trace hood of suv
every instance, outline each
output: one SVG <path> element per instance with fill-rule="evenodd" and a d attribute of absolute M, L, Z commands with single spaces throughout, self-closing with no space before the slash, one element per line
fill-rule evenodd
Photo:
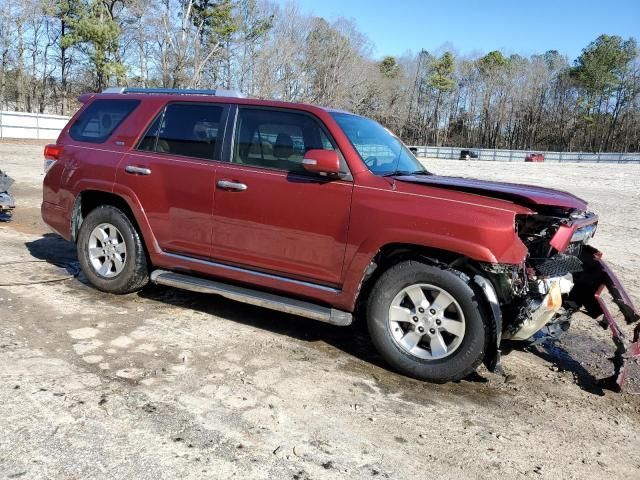
<path fill-rule="evenodd" d="M 467 192 L 490 197 L 507 200 L 530 207 L 540 206 L 582 210 L 586 210 L 587 204 L 584 200 L 567 192 L 537 186 L 488 181 L 458 177 L 452 177 L 433 175 L 410 175 L 406 176 L 396 176 L 398 180 L 427 185 L 435 187 Z"/>

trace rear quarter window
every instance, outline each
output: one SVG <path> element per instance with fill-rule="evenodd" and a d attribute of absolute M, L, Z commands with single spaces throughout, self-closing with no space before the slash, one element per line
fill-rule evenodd
<path fill-rule="evenodd" d="M 100 99 L 92 102 L 81 114 L 70 128 L 69 134 L 73 140 L 94 143 L 102 143 L 106 141 L 116 129 L 139 104 L 140 100 L 127 99 L 117 100 L 107 99 Z"/>
<path fill-rule="evenodd" d="M 167 105 L 164 114 L 160 114 L 148 129 L 138 146 L 138 150 L 151 151 L 167 154 L 214 160 L 219 150 L 225 118 L 224 116 L 225 106 L 209 103 L 190 103 L 171 103 Z"/>

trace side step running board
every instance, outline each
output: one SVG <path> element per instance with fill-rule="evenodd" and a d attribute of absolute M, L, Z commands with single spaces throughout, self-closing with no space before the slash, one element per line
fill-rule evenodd
<path fill-rule="evenodd" d="M 352 314 L 347 312 L 295 299 L 238 286 L 223 283 L 175 272 L 163 270 L 154 270 L 151 275 L 151 281 L 155 283 L 196 292 L 219 295 L 233 300 L 287 313 L 301 316 L 340 326 L 349 326 L 352 322 Z"/>

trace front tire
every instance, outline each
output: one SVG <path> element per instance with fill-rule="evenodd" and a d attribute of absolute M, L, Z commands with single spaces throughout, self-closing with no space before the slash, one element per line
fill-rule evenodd
<path fill-rule="evenodd" d="M 382 274 L 374 286 L 369 297 L 367 312 L 368 329 L 374 345 L 387 362 L 398 371 L 412 377 L 436 383 L 460 380 L 473 372 L 482 361 L 487 348 L 488 330 L 474 291 L 460 273 L 450 269 L 445 269 L 415 261 L 405 261 L 395 265 Z"/>
<path fill-rule="evenodd" d="M 125 213 L 113 206 L 105 205 L 92 210 L 83 221 L 79 231 L 77 245 L 77 253 L 80 265 L 84 274 L 92 285 L 98 289 L 109 293 L 120 294 L 130 293 L 138 290 L 145 286 L 149 280 L 147 261 L 143 243 L 137 231 Z"/>

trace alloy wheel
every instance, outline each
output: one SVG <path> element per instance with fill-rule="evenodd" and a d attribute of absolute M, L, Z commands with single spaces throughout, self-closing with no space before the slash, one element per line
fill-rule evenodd
<path fill-rule="evenodd" d="M 124 268 L 126 260 L 127 251 L 124 239 L 120 231 L 113 225 L 109 223 L 102 223 L 93 229 L 89 237 L 88 246 L 88 254 L 90 262 L 95 271 L 100 275 L 107 278 L 111 278 L 120 274 Z"/>
<path fill-rule="evenodd" d="M 462 342 L 465 332 L 465 318 L 461 307 L 452 295 L 439 287 L 427 284 L 415 284 L 404 288 L 397 294 L 391 303 L 388 316 L 388 326 L 395 342 L 401 349 L 413 356 L 426 360 L 435 360 L 444 358 L 455 352 Z"/>

